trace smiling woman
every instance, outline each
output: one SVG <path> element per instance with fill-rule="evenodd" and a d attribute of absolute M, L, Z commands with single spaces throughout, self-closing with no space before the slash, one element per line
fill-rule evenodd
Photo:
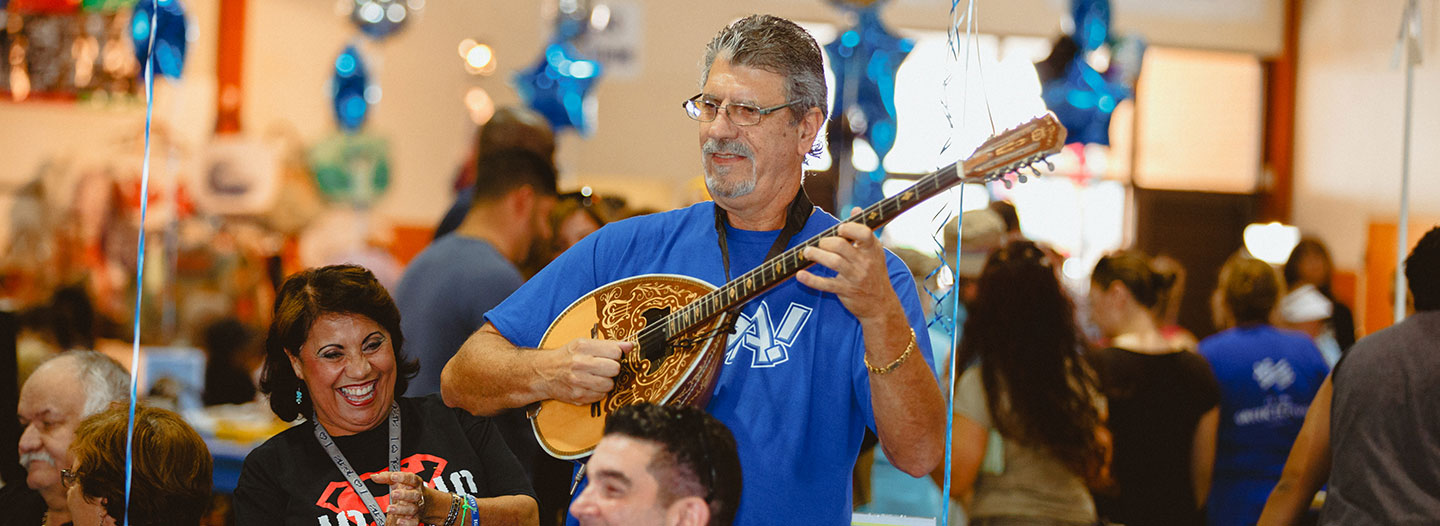
<path fill-rule="evenodd" d="M 440 524 L 457 517 L 476 517 L 490 524 L 535 524 L 538 520 L 533 493 L 516 460 L 490 420 L 446 407 L 438 397 L 398 398 L 419 367 L 404 355 L 399 313 L 387 290 L 363 267 L 344 265 L 310 269 L 290 276 L 280 288 L 266 345 L 266 361 L 261 385 L 275 414 L 286 421 L 304 417 L 310 420 L 272 438 L 248 456 L 234 494 L 238 525 L 313 524 L 362 524 L 393 525 Z"/>

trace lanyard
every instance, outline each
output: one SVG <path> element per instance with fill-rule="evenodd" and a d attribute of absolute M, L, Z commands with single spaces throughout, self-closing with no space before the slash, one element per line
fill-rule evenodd
<path fill-rule="evenodd" d="M 806 194 L 802 186 L 788 208 L 785 223 L 783 227 L 766 256 L 764 260 L 768 261 L 783 252 L 790 239 L 802 229 L 813 211 L 813 205 Z M 728 254 L 726 227 L 728 223 L 728 213 L 716 203 L 715 208 L 715 225 L 727 282 L 731 280 L 730 264 Z"/>
<path fill-rule="evenodd" d="M 330 458 L 368 509 L 374 523 L 378 526 L 385 526 L 385 515 L 367 487 L 336 446 L 333 439 L 324 429 L 317 419 L 312 415 L 315 436 Z M 390 471 L 400 471 L 400 445 L 401 417 L 398 403 L 392 401 L 389 417 L 389 443 L 388 462 Z"/>

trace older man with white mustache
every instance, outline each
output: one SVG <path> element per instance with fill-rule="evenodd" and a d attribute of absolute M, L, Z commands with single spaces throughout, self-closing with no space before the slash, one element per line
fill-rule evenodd
<path fill-rule="evenodd" d="M 121 365 L 103 354 L 93 351 L 69 351 L 44 362 L 28 379 L 21 389 L 17 413 L 23 430 L 18 446 L 20 461 L 27 471 L 26 483 L 33 493 L 13 488 L 5 488 L 6 498 L 0 499 L 0 508 L 5 516 L 0 522 L 4 524 L 57 526 L 70 523 L 71 519 L 66 500 L 66 489 L 62 482 L 61 470 L 71 468 L 69 450 L 76 426 L 86 417 L 99 412 L 113 402 L 128 399 L 129 375 Z"/>

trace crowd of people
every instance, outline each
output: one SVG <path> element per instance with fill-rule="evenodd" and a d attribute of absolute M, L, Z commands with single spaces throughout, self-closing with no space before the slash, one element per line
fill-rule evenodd
<path fill-rule="evenodd" d="M 956 259 L 954 333 L 937 333 L 929 323 L 935 261 L 887 252 L 872 230 L 814 207 L 802 189 L 803 165 L 828 117 L 820 47 L 802 28 L 782 18 L 756 14 L 728 25 L 708 44 L 697 93 L 682 105 L 697 127 L 710 202 L 619 221 L 557 191 L 553 136 L 537 115 L 519 108 L 502 109 L 478 136 L 473 180 L 435 241 L 412 262 L 392 292 L 367 268 L 344 263 L 291 273 L 276 289 L 260 359 L 232 350 L 207 377 L 228 386 L 216 401 L 244 401 L 254 394 L 234 379 L 259 360 L 258 391 L 278 419 L 297 423 L 248 453 L 233 496 L 234 522 L 241 525 L 668 525 L 849 524 L 853 506 L 852 473 L 870 432 L 880 470 L 927 485 L 950 472 L 956 513 L 975 525 L 1167 525 L 1298 524 L 1320 486 L 1328 484 L 1324 524 L 1414 524 L 1440 522 L 1440 384 L 1432 371 L 1440 370 L 1440 227 L 1427 233 L 1404 263 L 1416 313 L 1400 324 L 1356 341 L 1352 316 L 1330 289 L 1330 258 L 1316 241 L 1302 242 L 1283 271 L 1240 253 L 1226 263 L 1211 301 L 1217 332 L 1198 341 L 1173 323 L 1183 272 L 1174 261 L 1126 250 L 1099 258 L 1083 295 L 1065 286 L 1056 252 L 1024 237 L 1011 205 L 969 212 L 947 229 L 947 259 Z M 20 459 L 28 478 L 0 487 L 1 524 L 199 524 L 205 520 L 214 466 L 204 441 L 178 414 L 142 403 L 131 411 L 129 373 L 101 352 L 60 353 L 29 373 L 19 394 Z M 598 404 L 624 379 L 643 375 L 660 360 L 634 340 L 609 340 L 599 331 L 540 349 L 555 320 L 607 283 L 648 274 L 682 275 L 720 286 L 803 243 L 798 257 L 812 265 L 723 315 L 733 322 L 702 408 L 643 399 L 611 411 Z M 591 405 L 606 416 L 589 457 L 577 463 L 555 460 L 530 425 L 540 402 Z M 243 349 L 263 340 L 240 326 L 218 324 L 205 333 L 211 347 Z M 946 449 L 944 375 L 955 367 L 953 441 Z"/>

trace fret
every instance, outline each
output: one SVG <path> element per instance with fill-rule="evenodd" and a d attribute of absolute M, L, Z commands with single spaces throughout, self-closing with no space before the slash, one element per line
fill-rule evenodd
<path fill-rule="evenodd" d="M 738 306 L 745 301 L 813 263 L 804 257 L 804 249 L 819 246 L 822 238 L 839 236 L 840 227 L 846 222 L 862 225 L 873 230 L 887 223 L 916 204 L 966 180 L 983 180 L 992 171 L 1004 170 L 1010 165 L 1028 164 L 1058 151 L 1064 144 L 1064 130 L 1053 115 L 1048 115 L 989 139 L 967 162 L 953 164 L 919 179 L 896 195 L 883 199 L 842 222 L 809 239 L 800 242 L 774 259 L 765 262 L 668 316 L 666 322 L 671 334 L 678 334 L 677 325 L 701 322 Z M 1001 147 L 1008 147 L 1007 151 L 1000 151 Z"/>

